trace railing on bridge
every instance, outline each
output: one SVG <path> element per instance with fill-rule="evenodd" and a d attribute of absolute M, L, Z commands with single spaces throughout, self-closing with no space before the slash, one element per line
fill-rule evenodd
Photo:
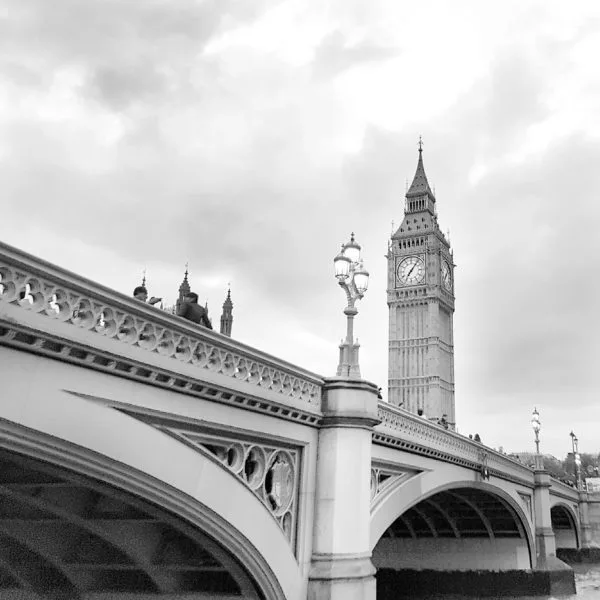
<path fill-rule="evenodd" d="M 449 431 L 418 416 L 380 401 L 378 412 L 381 423 L 376 429 L 374 435 L 375 442 L 431 457 L 478 470 L 485 476 L 494 475 L 529 484 L 532 480 L 533 470 L 519 461 L 454 432 Z"/>
<path fill-rule="evenodd" d="M 53 265 L 0 242 L 0 342 L 93 367 L 191 392 L 198 391 L 201 386 L 189 377 L 174 377 L 181 369 L 174 364 L 165 372 L 119 359 L 119 348 L 131 347 L 140 348 L 150 354 L 193 366 L 201 380 L 206 373 L 215 373 L 229 378 L 234 389 L 241 384 L 245 395 L 255 396 L 258 400 L 234 398 L 235 402 L 255 403 L 266 397 L 283 405 L 290 404 L 302 410 L 298 420 L 315 423 L 319 419 L 323 380 L 319 376 L 210 330 L 203 328 Z M 277 412 L 272 405 L 264 408 L 273 413 Z M 89 333 L 82 337 L 82 330 Z"/>
<path fill-rule="evenodd" d="M 551 476 L 550 480 L 551 484 L 550 490 L 553 495 L 560 496 L 566 499 L 577 502 L 579 498 L 579 490 L 575 487 L 556 478 Z"/>

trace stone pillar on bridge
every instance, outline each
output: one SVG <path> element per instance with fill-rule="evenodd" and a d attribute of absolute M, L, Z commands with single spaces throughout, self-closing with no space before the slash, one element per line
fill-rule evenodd
<path fill-rule="evenodd" d="M 309 577 L 308 600 L 376 600 L 375 569 L 372 563 L 369 539 L 370 519 L 371 441 L 373 428 L 379 421 L 377 415 L 377 388 L 374 384 L 358 379 L 331 378 L 326 380 L 323 397 L 323 423 L 319 432 L 312 559 Z"/>
<path fill-rule="evenodd" d="M 574 573 L 570 567 L 556 556 L 556 543 L 551 518 L 550 487 L 550 475 L 544 468 L 541 455 L 536 455 L 534 478 L 534 513 L 536 548 L 536 560 L 535 571 L 546 572 L 547 584 L 546 592 L 550 594 L 562 594 L 575 593 Z"/>
<path fill-rule="evenodd" d="M 590 517 L 588 492 L 584 490 L 579 490 L 579 502 L 578 506 L 579 510 L 580 530 L 580 549 L 599 549 L 600 547 L 594 540 L 592 524 Z"/>
<path fill-rule="evenodd" d="M 536 460 L 534 476 L 535 487 L 534 490 L 534 507 L 537 569 L 544 569 L 548 561 L 553 562 L 556 558 L 556 548 L 555 535 L 552 527 L 550 501 L 550 474 L 544 469 L 543 465 Z"/>

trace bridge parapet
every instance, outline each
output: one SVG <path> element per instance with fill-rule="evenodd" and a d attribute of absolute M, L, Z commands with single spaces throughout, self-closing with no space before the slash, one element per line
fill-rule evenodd
<path fill-rule="evenodd" d="M 556 496 L 575 502 L 579 502 L 579 491 L 575 488 L 553 477 L 550 477 L 550 494 Z"/>
<path fill-rule="evenodd" d="M 284 406 L 289 406 L 305 413 L 295 417 L 308 423 L 316 423 L 320 415 L 323 379 L 319 376 L 217 333 L 107 288 L 0 242 L 0 343 L 114 373 L 191 393 L 203 391 L 195 380 L 216 382 L 247 397 L 233 400 L 252 408 L 258 401 L 247 398 L 268 399 Z M 261 408 L 274 414 L 279 411 L 272 404 Z M 214 399 L 219 400 L 220 392 L 213 390 Z M 163 369 L 151 368 L 160 365 Z"/>
<path fill-rule="evenodd" d="M 533 470 L 520 462 L 459 434 L 445 429 L 418 416 L 381 401 L 378 408 L 378 416 L 381 423 L 375 430 L 373 437 L 375 443 L 386 445 L 481 471 L 486 470 L 489 474 L 533 487 Z"/>

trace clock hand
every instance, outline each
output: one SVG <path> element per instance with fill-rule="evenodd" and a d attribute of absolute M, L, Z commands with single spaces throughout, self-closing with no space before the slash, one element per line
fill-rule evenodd
<path fill-rule="evenodd" d="M 409 271 L 406 277 L 408 278 L 409 277 L 416 266 L 416 262 Z"/>

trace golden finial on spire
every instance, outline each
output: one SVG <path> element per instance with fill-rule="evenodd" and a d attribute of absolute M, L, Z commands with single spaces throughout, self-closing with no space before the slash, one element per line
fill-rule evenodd
<path fill-rule="evenodd" d="M 422 137 L 420 135 L 419 138 L 418 147 L 419 153 L 422 153 L 423 145 Z"/>

